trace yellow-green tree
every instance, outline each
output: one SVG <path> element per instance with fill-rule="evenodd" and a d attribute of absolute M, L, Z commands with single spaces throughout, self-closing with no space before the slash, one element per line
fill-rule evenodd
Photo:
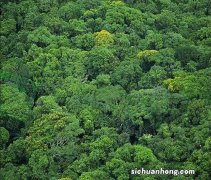
<path fill-rule="evenodd" d="M 96 33 L 95 42 L 96 45 L 98 46 L 102 45 L 113 44 L 114 40 L 113 39 L 113 35 L 109 32 L 105 30 L 101 30 L 101 31 Z"/>

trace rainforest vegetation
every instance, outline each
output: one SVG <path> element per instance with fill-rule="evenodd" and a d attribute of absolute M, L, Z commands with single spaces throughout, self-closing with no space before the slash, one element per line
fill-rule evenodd
<path fill-rule="evenodd" d="M 211 0 L 128 0 L 122 1 L 108 0 L 0 0 L 0 60 L 1 64 L 0 79 L 0 180 L 7 180 L 105 180 L 113 180 L 142 179 L 152 180 L 187 179 L 209 180 L 211 176 Z M 196 174 L 175 176 L 171 175 L 131 175 L 130 170 L 142 167 L 149 169 L 194 169 Z"/>

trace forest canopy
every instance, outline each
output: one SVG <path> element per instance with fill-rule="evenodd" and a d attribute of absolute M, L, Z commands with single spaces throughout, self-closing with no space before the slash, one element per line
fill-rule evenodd
<path fill-rule="evenodd" d="M 76 0 L 1 0 L 0 5 L 0 83 L 0 180 L 49 180 L 86 180 L 167 179 L 198 179 L 209 180 L 211 176 L 211 0 Z M 194 170 L 196 174 L 175 176 L 171 175 L 131 175 L 130 170 L 141 167 L 148 169 L 162 169 Z"/>

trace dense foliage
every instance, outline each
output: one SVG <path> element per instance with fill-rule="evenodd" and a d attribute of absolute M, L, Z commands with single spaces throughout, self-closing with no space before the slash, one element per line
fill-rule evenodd
<path fill-rule="evenodd" d="M 195 179 L 207 180 L 211 178 L 211 0 L 127 0 L 123 1 L 103 0 L 2 0 L 0 9 L 1 21 L 0 34 L 1 50 L 0 55 L 1 67 L 0 78 L 1 82 L 0 117 L 0 179 L 5 180 L 40 179 L 86 180 L 133 179 Z M 197 174 L 186 176 L 174 176 L 170 175 L 160 176 L 130 176 L 130 170 L 141 167 L 148 169 L 194 169 Z"/>

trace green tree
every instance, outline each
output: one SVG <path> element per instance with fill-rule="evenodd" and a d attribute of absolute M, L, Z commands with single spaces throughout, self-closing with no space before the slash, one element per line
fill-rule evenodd
<path fill-rule="evenodd" d="M 2 115 L 6 115 L 9 117 L 16 119 L 17 121 L 21 121 L 25 123 L 28 121 L 32 120 L 31 116 L 32 114 L 31 109 L 32 103 L 31 101 L 24 92 L 20 92 L 17 87 L 13 84 L 5 84 L 1 85 L 1 102 L 0 111 Z"/>
<path fill-rule="evenodd" d="M 118 65 L 119 61 L 117 57 L 115 57 L 113 51 L 111 50 L 107 47 L 103 46 L 99 46 L 92 49 L 87 55 L 86 61 L 85 63 L 87 71 L 88 77 L 90 79 L 97 78 L 95 77 L 101 73 L 110 74 L 111 74 L 115 67 L 116 66 Z"/>

